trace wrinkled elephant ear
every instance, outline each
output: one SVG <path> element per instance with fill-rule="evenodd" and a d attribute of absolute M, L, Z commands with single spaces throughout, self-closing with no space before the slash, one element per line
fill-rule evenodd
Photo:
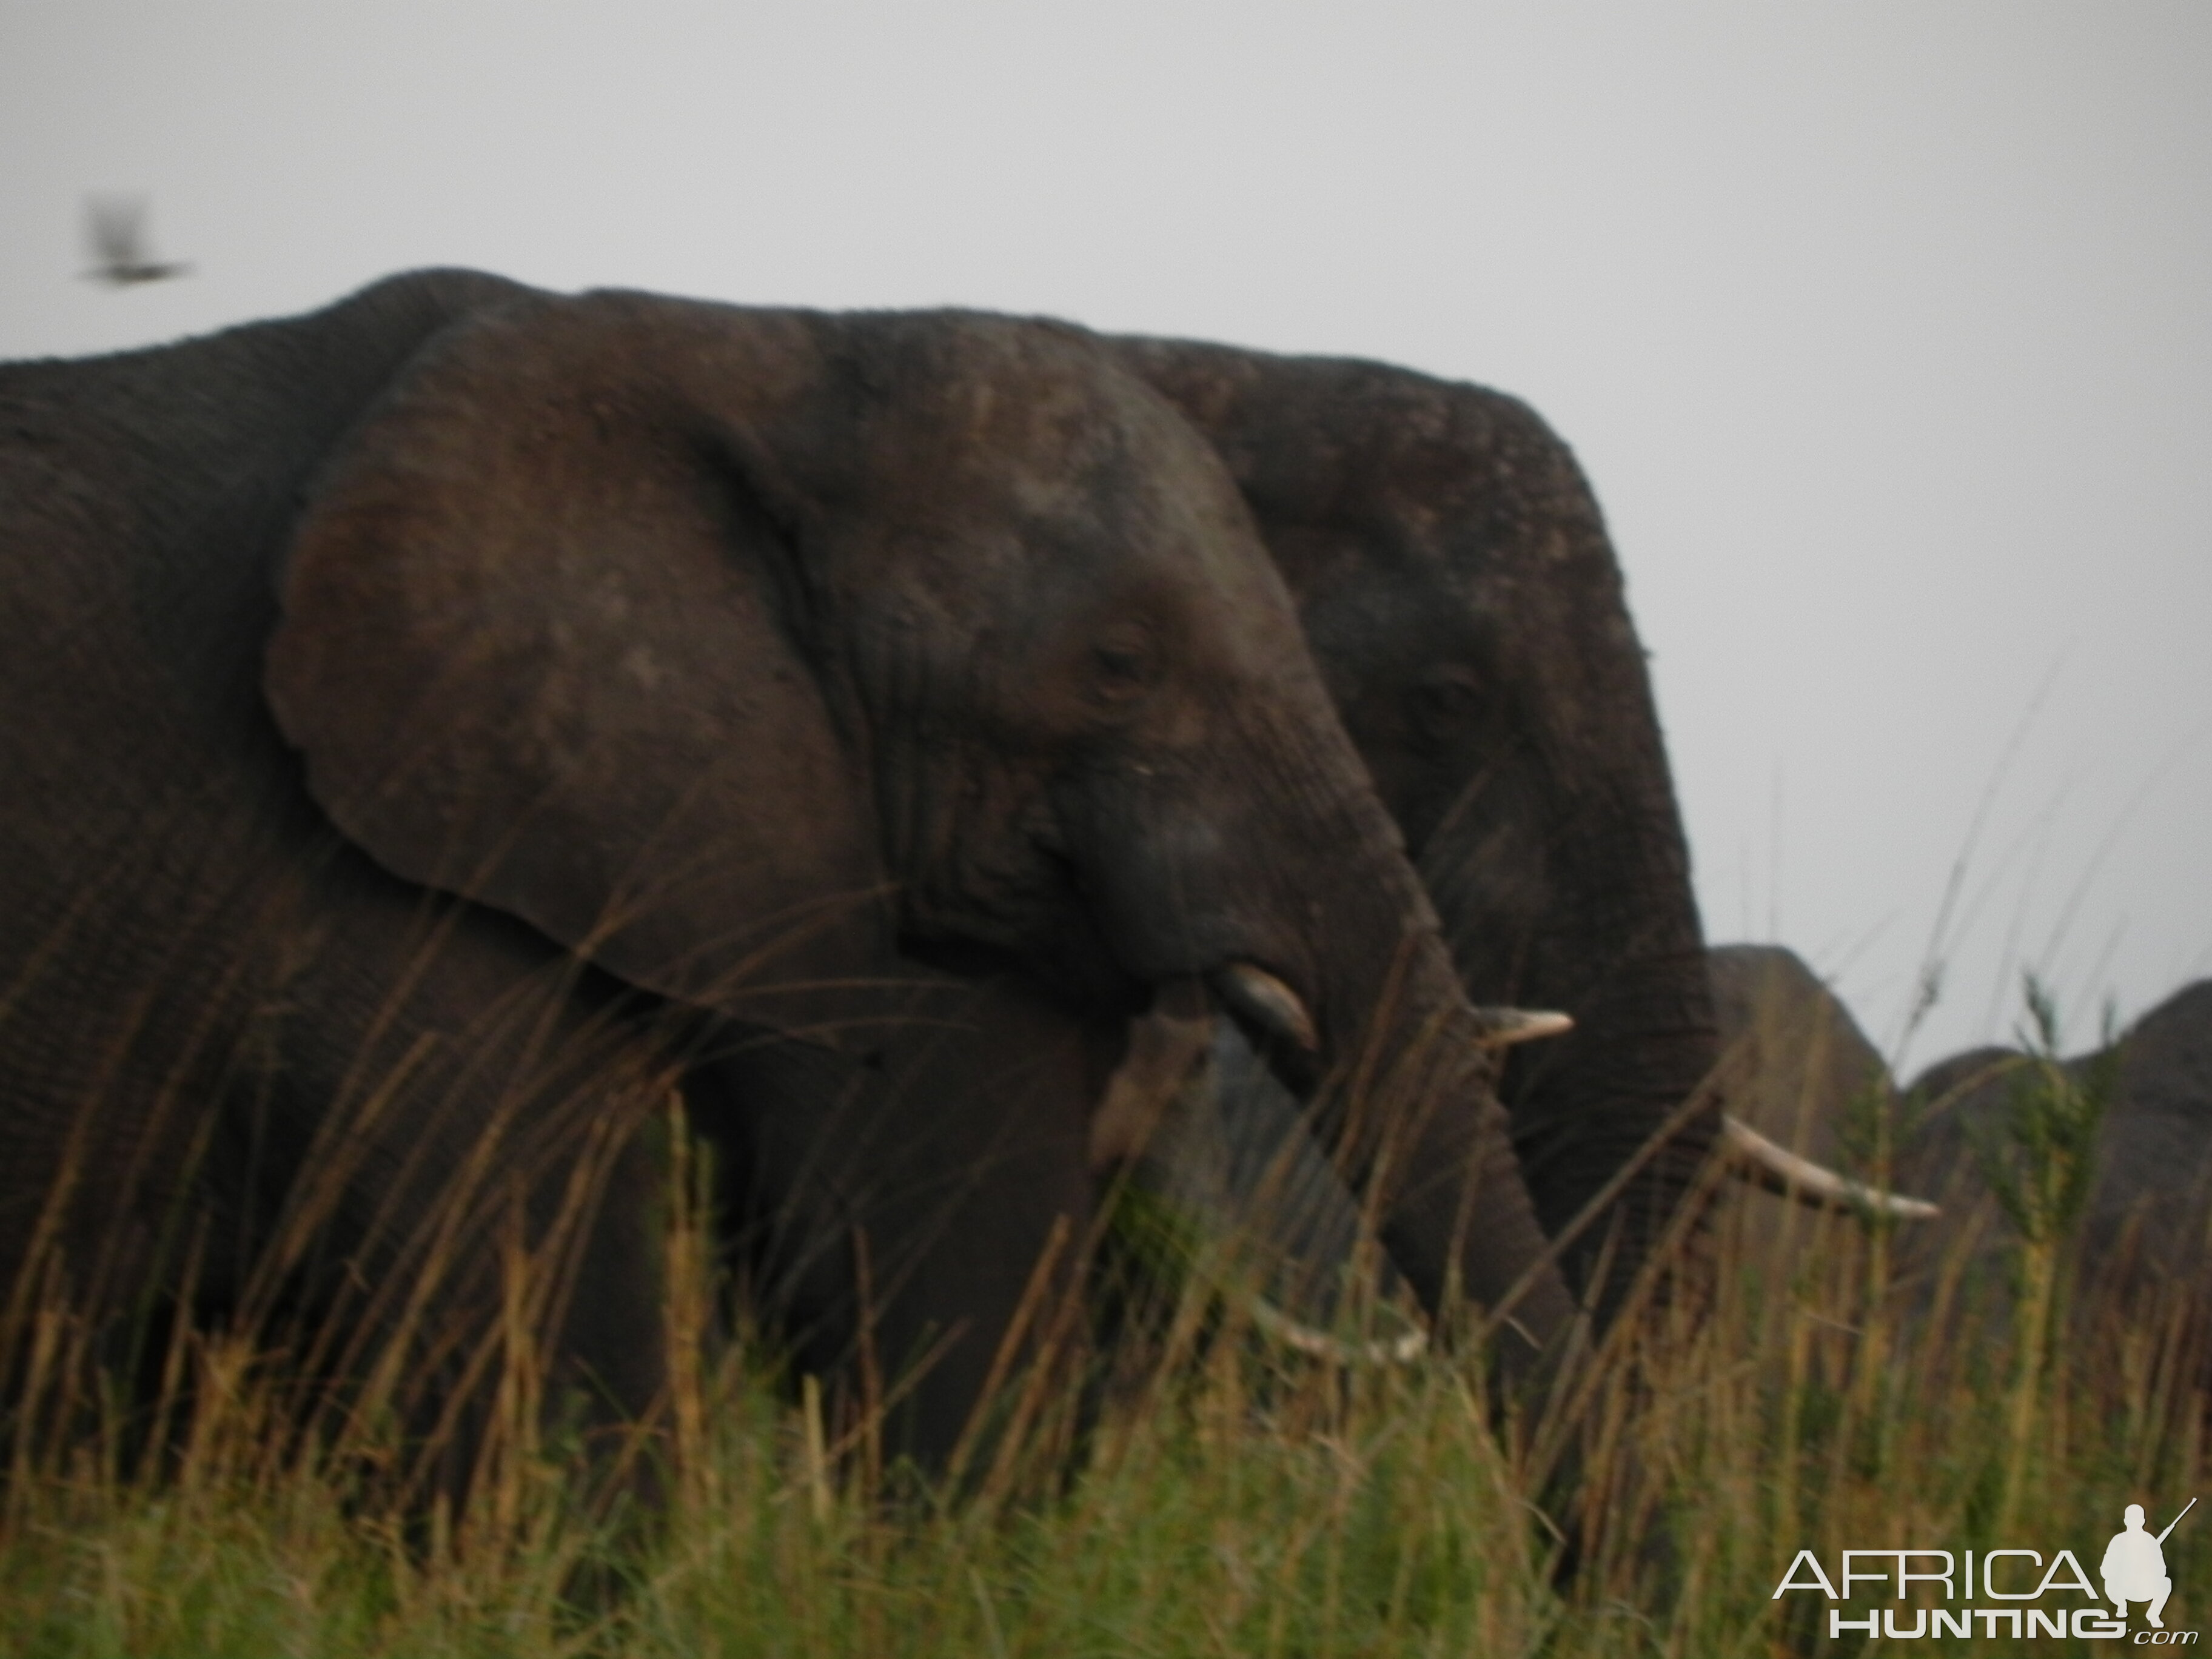
<path fill-rule="evenodd" d="M 831 708 L 809 618 L 817 593 L 801 558 L 796 447 L 832 430 L 808 416 L 822 357 L 805 318 L 612 294 L 528 302 L 459 326 L 413 363 L 328 465 L 304 508 L 281 581 L 282 617 L 266 659 L 265 692 L 283 732 L 304 755 L 311 793 L 345 835 L 397 875 L 507 911 L 627 981 L 662 994 L 792 1030 L 828 1017 L 836 986 L 881 959 L 888 908 L 866 776 Z"/>

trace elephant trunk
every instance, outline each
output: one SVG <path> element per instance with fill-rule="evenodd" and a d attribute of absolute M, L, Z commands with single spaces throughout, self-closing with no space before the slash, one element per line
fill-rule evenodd
<path fill-rule="evenodd" d="M 1570 1011 L 1575 1028 L 1556 1040 L 1515 1049 L 1499 1081 L 1516 1146 L 1545 1231 L 1553 1237 L 1582 1224 L 1561 1255 L 1570 1283 L 1585 1287 L 1601 1274 L 1598 1305 L 1613 1309 L 1688 1197 L 1720 1132 L 1721 1103 L 1706 1085 L 1719 1053 L 1701 933 L 1690 891 L 1679 824 L 1668 797 L 1662 812 L 1561 814 L 1554 890 L 1573 896 L 1551 906 L 1516 969 L 1483 960 L 1482 940 L 1498 933 L 1478 904 L 1446 904 L 1470 988 Z M 1583 1213 L 1632 1165 L 1634 1171 L 1599 1215 Z"/>
<path fill-rule="evenodd" d="M 1432 1316 L 1464 1297 L 1500 1328 L 1500 1358 L 1510 1376 L 1528 1370 L 1543 1352 L 1554 1352 L 1574 1319 L 1575 1304 L 1549 1252 L 1494 1086 L 1498 1067 L 1474 1012 L 1462 1006 L 1419 1021 L 1416 1032 L 1393 1028 L 1387 1018 L 1376 1051 L 1394 1055 L 1344 1091 L 1324 1092 L 1313 1121 L 1340 1164 L 1358 1178 L 1391 1258 Z"/>
<path fill-rule="evenodd" d="M 1495 1089 L 1502 1036 L 1469 1002 L 1429 900 L 1380 804 L 1361 791 L 1346 802 L 1328 848 L 1293 890 L 1302 895 L 1309 981 L 1304 997 L 1275 975 L 1241 965 L 1211 975 L 1214 988 L 1286 1084 L 1306 1100 L 1306 1123 L 1367 1206 L 1391 1258 L 1431 1316 L 1442 1315 L 1462 1296 L 1505 1323 L 1500 1357 L 1509 1376 L 1529 1371 L 1539 1353 L 1557 1349 L 1575 1317 L 1575 1304 L 1548 1253 Z"/>
<path fill-rule="evenodd" d="M 1516 1144 L 1539 1194 L 1543 1225 L 1554 1237 L 1574 1224 L 1620 1171 L 1643 1160 L 1605 1216 L 1595 1218 L 1569 1243 L 1565 1257 L 1571 1279 L 1584 1283 L 1596 1272 L 1610 1237 L 1619 1267 L 1628 1269 L 1648 1257 L 1693 1184 L 1720 1129 L 1718 1099 L 1692 1103 L 1717 1057 L 1701 950 L 1660 951 L 1625 959 L 1581 1000 L 1576 1029 L 1546 1052 L 1519 1052 L 1510 1060 L 1501 1092 L 1511 1102 Z M 1604 1301 L 1615 1299 L 1626 1273 L 1609 1273 Z"/>

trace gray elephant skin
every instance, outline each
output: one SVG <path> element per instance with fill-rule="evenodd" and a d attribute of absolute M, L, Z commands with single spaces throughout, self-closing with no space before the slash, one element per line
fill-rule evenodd
<path fill-rule="evenodd" d="M 1719 1055 L 1686 848 L 1644 662 L 1600 507 L 1570 450 L 1526 404 L 1499 392 L 1366 362 L 1278 356 L 1186 341 L 1125 341 L 1126 357 L 1210 441 L 1236 480 L 1298 606 L 1302 626 L 1335 704 L 1434 901 L 1470 1000 L 1567 1012 L 1571 1033 L 1511 1048 L 1500 1088 L 1540 1223 L 1555 1237 L 1583 1221 L 1563 1254 L 1571 1285 L 1612 1310 L 1681 1206 L 1719 1131 L 1717 1097 L 1686 1108 Z M 1216 1049 L 1221 1118 L 1188 1113 L 1168 1120 L 1151 1159 L 1170 1194 L 1240 1215 L 1325 1273 L 1340 1266 L 1351 1219 L 1294 1124 L 1295 1106 L 1232 1040 Z M 1270 1219 L 1253 1217 L 1256 1185 L 1271 1166 L 1284 1186 Z M 1640 1156 L 1644 1160 L 1601 1213 L 1583 1213 Z"/>
<path fill-rule="evenodd" d="M 1901 1090 L 1848 1009 L 1796 955 L 1778 945 L 1733 945 L 1713 949 L 1711 964 L 1734 1109 L 1770 1138 L 1807 1157 L 1867 1172 L 1874 1106 L 1892 1115 L 1891 1184 L 1936 1202 L 1941 1213 L 1893 1234 L 1893 1256 L 1917 1305 L 1929 1305 L 1940 1280 L 1953 1279 L 1975 1295 L 2006 1295 L 2014 1235 L 1984 1176 L 1984 1151 L 2002 1141 L 2015 1087 L 2035 1082 L 2030 1055 L 2020 1048 L 1984 1045 L 1934 1063 Z M 2165 1311 L 2191 1313 L 2212 1240 L 2212 981 L 2194 982 L 2146 1012 L 2114 1042 L 2063 1062 L 2077 1085 L 2108 1071 L 2109 1096 L 2096 1144 L 2097 1167 L 2076 1235 L 2075 1272 L 2084 1313 L 2140 1314 L 2145 1297 L 2166 1298 Z M 1740 1218 L 1745 1260 L 1788 1266 L 1811 1241 L 1805 1225 L 1787 1226 L 1782 1200 L 1746 1194 Z"/>
<path fill-rule="evenodd" d="M 2181 1316 L 2201 1344 L 2208 1304 L 2201 1289 L 2212 1261 L 2212 980 L 2191 983 L 2141 1016 L 2110 1045 L 2082 1052 L 2062 1064 L 2076 1086 L 2094 1086 L 2101 1073 L 2108 1094 L 2096 1144 L 2097 1167 L 2079 1224 L 2075 1282 L 2083 1314 Z M 1900 1174 L 1945 1206 L 1945 1226 L 1921 1253 L 1932 1273 L 1945 1250 L 1967 1247 L 1985 1259 L 2008 1236 L 2008 1226 L 1983 1175 L 1981 1149 L 2002 1139 L 2016 1089 L 2036 1082 L 2030 1058 L 2019 1049 L 1988 1046 L 1952 1056 L 1921 1072 L 1905 1091 L 1922 1121 L 1900 1155 Z"/>
<path fill-rule="evenodd" d="M 1718 1026 L 1729 1066 L 1730 1109 L 1751 1127 L 1793 1152 L 1826 1165 L 1854 1162 L 1846 1138 L 1852 1109 L 1897 1099 L 1887 1062 L 1844 1004 L 1795 951 L 1773 945 L 1732 944 L 1713 946 L 1707 954 Z"/>
<path fill-rule="evenodd" d="M 31 1310 L 59 1306 L 143 1340 L 166 1309 L 298 1342 L 321 1373 L 402 1375 L 417 1424 L 459 1421 L 483 1391 L 526 1258 L 531 1341 L 603 1425 L 649 1414 L 664 1382 L 652 1126 L 674 1093 L 726 1144 L 756 1239 L 806 1362 L 868 1387 L 929 1352 L 898 1433 L 924 1459 L 946 1455 L 1036 1277 L 1066 1279 L 1092 1222 L 1086 1119 L 1133 1010 L 1212 989 L 1311 1104 L 1311 1121 L 1355 1183 L 1374 1179 L 1385 1243 L 1431 1306 L 1455 1279 L 1481 1297 L 1534 1273 L 1520 1319 L 1541 1346 L 1572 1320 L 1514 1164 L 1464 992 L 1431 904 L 1313 667 L 1293 605 L 1221 461 L 1118 355 L 1074 328 L 959 313 L 821 315 L 607 293 L 562 298 L 466 272 L 396 277 L 323 312 L 133 355 L 0 369 L 0 552 L 9 607 L 0 802 L 0 1368 L 21 1389 Z M 1612 1079 L 1627 1101 L 1674 1097 L 1668 1056 L 1700 1020 L 1618 950 L 1603 957 L 1601 1004 L 1650 1005 L 1661 1030 Z M 1544 822 L 1543 872 L 1620 855 L 1612 833 L 1672 812 L 1661 770 Z M 1438 857 L 1468 802 L 1381 775 L 1436 891 L 1455 904 L 1513 827 Z M 1454 924 L 1463 965 L 1518 985 L 1568 970 L 1540 927 L 1577 910 L 1517 896 L 1487 941 Z M 1503 705 L 1448 674 L 1408 687 L 1428 741 L 1486 750 Z M 1545 556 L 1604 570 L 1601 536 L 1573 504 Z M 1485 790 L 1539 789 L 1547 760 L 1505 744 Z M 1578 1109 L 1521 1134 L 1547 1170 L 1585 1126 Z M 1620 712 L 1565 698 L 1537 713 L 1587 743 Z M 1594 1170 L 1638 1139 L 1650 1110 L 1608 1116 Z M 1609 614 L 1559 624 L 1635 665 Z M 1321 589 L 1307 600 L 1313 638 L 1357 637 Z M 1577 915 L 1601 937 L 1617 887 L 1596 881 Z M 1351 702 L 1371 743 L 1388 712 Z"/>
<path fill-rule="evenodd" d="M 1734 1116 L 1792 1155 L 1872 1180 L 1878 1173 L 1869 1164 L 1875 1107 L 1887 1108 L 1898 1124 L 1899 1099 L 1887 1063 L 1846 1006 L 1794 951 L 1773 945 L 1731 944 L 1712 946 L 1707 954 L 1723 1054 L 1723 1090 Z M 1719 1226 L 1727 1252 L 1787 1279 L 1813 1251 L 1835 1252 L 1839 1229 L 1851 1230 L 1842 1214 L 1821 1218 L 1779 1192 L 1737 1191 L 1722 1208 Z M 1930 1224 L 1911 1222 L 1893 1237 L 1915 1248 Z M 1893 1168 L 1889 1188 L 1917 1196 L 1920 1192 Z"/>

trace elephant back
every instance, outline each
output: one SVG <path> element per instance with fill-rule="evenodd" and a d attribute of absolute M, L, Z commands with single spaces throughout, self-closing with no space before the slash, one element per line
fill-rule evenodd
<path fill-rule="evenodd" d="M 2120 1043 L 2116 1080 L 2100 1142 L 2100 1165 L 2090 1208 L 2087 1244 L 2112 1270 L 2132 1277 L 2193 1278 L 2203 1271 L 2208 1254 L 2207 1219 L 2212 1218 L 2212 980 L 2190 985 L 2137 1020 Z"/>
<path fill-rule="evenodd" d="M 2064 1060 L 2062 1069 L 2077 1087 L 2105 1086 L 2106 1097 L 2096 1149 L 2098 1168 L 2080 1229 L 2075 1270 L 2079 1292 L 2088 1310 L 2127 1308 L 2142 1297 L 2197 1282 L 2212 1250 L 2212 980 L 2188 985 L 2136 1021 L 2116 1042 Z M 1946 1207 L 1946 1231 L 1958 1231 L 1972 1222 L 1984 1253 L 2001 1249 L 2008 1234 L 1982 1170 L 1982 1150 L 2001 1140 L 2028 1059 L 2017 1049 L 1985 1046 L 1942 1060 L 1915 1079 L 1909 1092 L 1926 1120 L 1911 1150 L 1909 1173 Z"/>

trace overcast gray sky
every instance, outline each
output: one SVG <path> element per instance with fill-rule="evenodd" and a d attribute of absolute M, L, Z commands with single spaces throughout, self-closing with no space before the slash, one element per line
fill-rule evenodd
<path fill-rule="evenodd" d="M 1834 977 L 1879 1041 L 1894 1042 L 1932 939 L 1948 969 L 1912 1064 L 2012 1028 L 2024 963 L 2057 988 L 2079 1047 L 2108 995 L 2130 1016 L 2212 966 L 2212 9 L 2202 3 L 1264 4 L 251 5 L 0 3 L 0 356 L 88 353 L 318 305 L 393 269 L 458 262 L 560 288 L 612 283 L 745 301 L 899 306 L 954 302 L 1281 349 L 1370 356 L 1502 387 L 1530 399 L 1578 450 L 1608 514 L 1657 681 L 1711 937 L 1779 939 Z M 91 190 L 147 192 L 160 251 L 195 263 L 189 279 L 118 294 L 81 281 L 80 201 Z"/>

